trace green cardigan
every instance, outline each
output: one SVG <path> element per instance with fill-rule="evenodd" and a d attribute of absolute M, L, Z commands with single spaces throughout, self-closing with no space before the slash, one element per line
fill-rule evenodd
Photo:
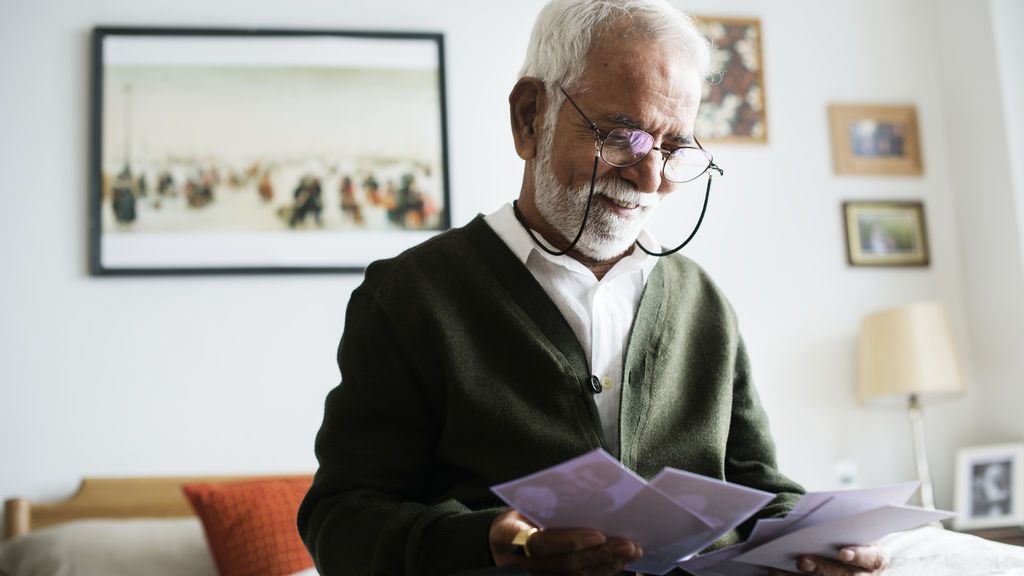
<path fill-rule="evenodd" d="M 446 574 L 493 564 L 488 545 L 489 525 L 502 506 L 488 486 L 514 479 L 603 446 L 602 427 L 588 384 L 588 360 L 570 327 L 535 279 L 481 217 L 462 228 L 448 231 L 392 259 L 372 263 L 349 301 L 338 357 L 343 382 L 327 395 L 324 420 L 314 446 L 320 467 L 297 515 L 300 533 L 323 576 Z M 780 494 L 759 516 L 785 514 L 803 490 L 776 470 L 774 448 L 764 413 L 750 379 L 748 361 L 731 307 L 703 271 L 687 258 L 677 256 L 661 259 L 651 272 L 640 303 L 625 356 L 620 423 L 621 462 L 648 480 L 666 465 Z"/>

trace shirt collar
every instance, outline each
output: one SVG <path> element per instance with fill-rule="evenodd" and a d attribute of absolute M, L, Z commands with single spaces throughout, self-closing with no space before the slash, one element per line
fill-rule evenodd
<path fill-rule="evenodd" d="M 496 211 L 486 216 L 485 220 L 519 260 L 525 265 L 531 254 L 535 254 L 555 264 L 577 273 L 584 273 L 592 276 L 591 272 L 581 263 L 570 257 L 551 255 L 538 248 L 516 217 L 511 203 L 506 203 Z M 641 270 L 645 284 L 659 258 L 649 255 L 635 247 L 633 252 L 615 264 L 606 277 Z M 645 228 L 639 233 L 639 239 L 646 246 L 655 248 L 660 246 L 649 231 Z M 534 236 L 547 247 L 556 250 L 540 234 L 534 231 Z"/>

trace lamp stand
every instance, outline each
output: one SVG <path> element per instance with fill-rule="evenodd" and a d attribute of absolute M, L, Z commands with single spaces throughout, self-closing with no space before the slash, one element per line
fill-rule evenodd
<path fill-rule="evenodd" d="M 931 478 L 928 464 L 922 414 L 917 394 L 910 394 L 908 413 L 912 428 L 913 444 L 916 463 L 916 467 L 920 482 L 920 497 L 923 508 L 935 510 Z"/>

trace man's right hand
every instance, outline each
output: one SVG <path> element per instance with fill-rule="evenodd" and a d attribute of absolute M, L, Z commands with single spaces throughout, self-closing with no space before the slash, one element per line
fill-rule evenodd
<path fill-rule="evenodd" d="M 604 534 L 596 530 L 568 528 L 542 530 L 535 533 L 528 540 L 527 548 L 529 557 L 517 551 L 511 542 L 521 530 L 533 528 L 532 524 L 514 509 L 509 509 L 501 514 L 492 522 L 489 535 L 490 547 L 496 566 L 518 566 L 532 573 L 585 575 L 590 576 L 612 576 L 623 570 L 625 566 L 640 559 L 643 554 L 642 549 L 632 541 L 616 538 L 606 538 Z"/>

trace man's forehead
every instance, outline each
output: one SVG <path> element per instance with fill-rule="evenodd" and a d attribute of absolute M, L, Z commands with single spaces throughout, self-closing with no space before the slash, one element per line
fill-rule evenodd
<path fill-rule="evenodd" d="M 697 108 L 700 103 L 700 82 L 668 84 L 664 82 L 623 81 L 610 78 L 585 85 L 581 93 L 587 95 L 587 105 L 592 108 L 587 112 L 601 124 L 611 124 L 640 129 L 650 132 L 670 132 L 665 135 L 677 140 L 690 140 Z"/>
<path fill-rule="evenodd" d="M 702 80 L 696 67 L 677 51 L 668 50 L 663 46 L 639 46 L 632 43 L 616 47 L 607 46 L 593 50 L 588 56 L 581 81 L 586 90 L 598 93 L 623 92 L 652 102 L 661 107 L 694 107 L 700 104 L 702 85 Z"/>

